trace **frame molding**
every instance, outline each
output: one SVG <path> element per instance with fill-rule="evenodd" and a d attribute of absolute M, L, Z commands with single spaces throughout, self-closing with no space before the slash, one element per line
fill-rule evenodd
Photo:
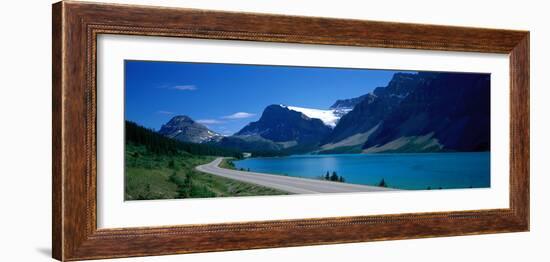
<path fill-rule="evenodd" d="M 61 261 L 246 249 L 369 241 L 529 231 L 529 32 L 505 30 L 306 17 L 210 11 L 192 9 L 121 5 L 65 1 L 52 5 L 52 62 L 53 66 L 52 79 L 52 173 L 52 243 L 53 257 Z M 96 47 L 98 34 L 140 35 L 316 44 L 472 52 L 501 53 L 510 55 L 511 114 L 510 131 L 510 208 L 485 210 L 328 218 L 156 227 L 105 229 L 97 229 L 96 222 Z"/>

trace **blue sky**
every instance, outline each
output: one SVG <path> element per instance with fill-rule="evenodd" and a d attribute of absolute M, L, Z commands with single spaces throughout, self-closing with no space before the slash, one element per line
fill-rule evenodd
<path fill-rule="evenodd" d="M 278 104 L 321 109 L 327 109 L 338 99 L 352 98 L 368 93 L 378 86 L 385 86 L 396 71 L 382 70 L 327 68 L 278 66 L 174 62 L 138 61 L 127 60 L 125 64 L 125 119 L 156 130 L 176 115 L 186 115 L 215 131 L 225 135 L 232 135 L 250 122 L 258 120 L 264 108 L 271 104 Z"/>

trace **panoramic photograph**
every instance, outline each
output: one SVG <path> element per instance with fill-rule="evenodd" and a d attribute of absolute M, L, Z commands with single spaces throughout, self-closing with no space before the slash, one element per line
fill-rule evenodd
<path fill-rule="evenodd" d="M 490 152 L 490 74 L 317 67 L 147 61 L 125 60 L 125 200 L 179 199 L 279 195 L 370 192 L 379 193 L 391 191 L 464 189 L 487 188 L 491 187 Z"/>

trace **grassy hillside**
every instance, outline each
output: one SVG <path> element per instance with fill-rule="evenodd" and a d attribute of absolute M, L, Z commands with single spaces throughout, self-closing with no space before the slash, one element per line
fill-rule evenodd
<path fill-rule="evenodd" d="M 234 152 L 206 145 L 183 143 L 160 136 L 152 131 L 131 123 L 127 123 L 125 158 L 125 200 L 169 199 L 188 198 L 197 198 L 239 196 L 277 195 L 286 193 L 272 189 L 254 185 L 199 172 L 195 170 L 196 166 L 214 161 L 215 157 L 210 155 L 225 156 L 239 155 Z"/>
<path fill-rule="evenodd" d="M 151 152 L 146 147 L 127 143 L 126 148 L 125 193 L 125 200 L 166 199 L 219 197 L 237 196 L 279 195 L 287 193 L 276 190 L 212 175 L 199 172 L 194 169 L 196 166 L 213 161 L 215 157 L 209 156 L 199 156 L 186 153 L 182 153 L 171 155 L 158 155 Z"/>
<path fill-rule="evenodd" d="M 233 196 L 272 195 L 286 194 L 287 193 L 271 189 L 199 172 L 195 170 L 196 166 L 208 163 L 214 160 L 216 156 L 224 156 L 241 157 L 238 151 L 224 149 L 210 145 L 184 143 L 164 137 L 151 130 L 130 122 L 126 122 L 125 174 L 125 200 L 165 199 L 218 197 Z"/>

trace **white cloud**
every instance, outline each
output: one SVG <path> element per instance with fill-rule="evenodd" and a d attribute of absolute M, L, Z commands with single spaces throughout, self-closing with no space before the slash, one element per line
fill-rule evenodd
<path fill-rule="evenodd" d="M 219 120 L 213 119 L 199 119 L 201 120 L 196 120 L 196 122 L 203 124 L 209 125 L 210 124 L 221 124 L 225 122 Z"/>
<path fill-rule="evenodd" d="M 222 117 L 224 119 L 240 119 L 249 118 L 255 116 L 256 114 L 244 112 L 236 112 L 238 113 L 234 113 L 234 114 Z"/>
<path fill-rule="evenodd" d="M 192 91 L 197 90 L 197 87 L 194 85 L 177 85 L 170 88 L 173 89 L 181 91 Z"/>
<path fill-rule="evenodd" d="M 174 85 L 164 84 L 159 86 L 156 88 L 167 89 L 172 89 L 182 91 L 194 91 L 198 89 L 199 88 L 195 85 Z"/>
<path fill-rule="evenodd" d="M 157 112 L 157 113 L 162 114 L 171 115 L 175 113 L 173 112 L 160 110 L 158 111 Z"/>

